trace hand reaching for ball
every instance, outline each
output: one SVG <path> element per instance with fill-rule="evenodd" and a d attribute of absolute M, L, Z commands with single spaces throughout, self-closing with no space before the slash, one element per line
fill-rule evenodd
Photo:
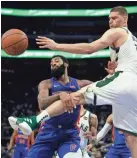
<path fill-rule="evenodd" d="M 38 36 L 36 39 L 36 44 L 40 45 L 39 46 L 39 48 L 48 48 L 52 50 L 56 50 L 57 44 L 54 40 L 50 40 L 52 39 L 46 37 Z"/>

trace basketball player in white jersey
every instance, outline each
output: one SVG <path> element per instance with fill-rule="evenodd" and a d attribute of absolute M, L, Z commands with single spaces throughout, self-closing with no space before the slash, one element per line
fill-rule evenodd
<path fill-rule="evenodd" d="M 81 105 L 80 117 L 80 121 L 79 121 L 78 125 L 80 129 L 80 145 L 82 152 L 82 154 L 83 158 L 89 158 L 89 156 L 87 152 L 87 148 L 88 142 L 90 137 L 88 136 L 96 137 L 97 132 L 98 120 L 96 115 L 91 113 L 91 112 L 88 111 L 83 108 L 83 105 Z"/>
<path fill-rule="evenodd" d="M 96 52 L 109 46 L 110 48 L 110 53 L 111 61 L 117 61 L 118 64 L 114 74 L 110 77 L 107 77 L 103 80 L 81 89 L 80 91 L 70 94 L 61 94 L 61 100 L 57 101 L 51 105 L 45 110 L 40 114 L 32 120 L 28 122 L 24 120 L 12 119 L 12 123 L 20 124 L 21 129 L 30 133 L 38 122 L 43 120 L 47 120 L 51 117 L 59 115 L 66 111 L 72 111 L 74 106 L 78 104 L 83 104 L 90 103 L 98 105 L 107 104 L 111 104 L 113 107 L 113 121 L 115 128 L 123 131 L 125 135 L 128 146 L 130 149 L 132 154 L 132 158 L 136 158 L 137 152 L 137 90 L 137 38 L 127 29 L 128 15 L 127 10 L 123 7 L 119 6 L 111 9 L 109 16 L 109 23 L 110 29 L 105 32 L 102 37 L 95 41 L 91 43 L 69 44 L 59 44 L 48 38 L 39 36 L 36 40 L 40 48 L 48 48 L 54 50 L 58 50 L 78 54 L 91 54 Z"/>
<path fill-rule="evenodd" d="M 80 119 L 78 125 L 78 126 L 80 129 L 80 135 L 79 133 L 80 139 L 80 145 L 82 153 L 82 158 L 90 158 L 87 152 L 87 148 L 88 142 L 90 139 L 91 137 L 91 139 L 95 138 L 97 134 L 98 120 L 96 115 L 88 111 L 83 108 L 83 105 L 81 105 L 80 115 Z M 58 154 L 56 157 L 57 158 L 59 158 Z"/>

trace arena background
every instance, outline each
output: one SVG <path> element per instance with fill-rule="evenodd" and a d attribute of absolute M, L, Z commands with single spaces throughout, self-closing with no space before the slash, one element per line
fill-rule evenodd
<path fill-rule="evenodd" d="M 7 119 L 10 115 L 17 116 L 34 114 L 38 111 L 37 96 L 37 87 L 39 82 L 50 77 L 50 69 L 49 62 L 52 55 L 60 54 L 60 52 L 45 50 L 41 51 L 37 46 L 35 42 L 35 38 L 40 35 L 49 37 L 60 43 L 90 42 L 99 38 L 108 28 L 108 14 L 109 8 L 121 5 L 127 7 L 129 14 L 129 28 L 137 38 L 137 2 L 128 1 L 124 2 L 115 2 L 111 1 L 103 2 L 91 2 L 87 1 L 67 2 L 63 1 L 55 2 L 32 1 L 22 2 L 20 1 L 16 2 L 12 1 L 8 2 L 4 1 L 1 4 L 2 11 L 1 12 L 1 36 L 6 31 L 13 28 L 17 28 L 23 30 L 27 35 L 29 39 L 29 46 L 27 51 L 23 55 L 15 57 L 7 56 L 2 49 L 1 54 L 1 89 L 2 93 L 1 98 L 1 128 L 2 158 L 12 157 L 10 156 L 13 151 L 7 152 L 7 146 L 12 132 Z M 86 79 L 94 81 L 100 80 L 107 75 L 104 68 L 105 68 L 109 59 L 108 48 L 95 55 L 86 56 L 84 55 L 78 55 L 64 54 L 69 60 L 69 75 L 81 79 Z M 98 115 L 99 123 L 98 131 L 104 125 L 106 117 L 111 113 L 111 106 L 104 106 L 102 107 L 96 107 L 96 109 L 89 109 Z M 111 138 L 109 134 L 92 152 L 96 152 L 97 149 L 111 142 Z M 107 148 L 101 148 L 102 156 L 106 152 Z"/>

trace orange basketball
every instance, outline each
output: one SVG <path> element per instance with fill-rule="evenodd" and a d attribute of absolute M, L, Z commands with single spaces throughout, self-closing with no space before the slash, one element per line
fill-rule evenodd
<path fill-rule="evenodd" d="M 27 49 L 28 45 L 28 38 L 26 34 L 22 31 L 18 29 L 11 29 L 7 31 L 3 34 L 1 41 L 1 44 L 2 48 L 7 54 L 15 56 L 13 55 L 19 55 L 23 53 L 25 53 L 23 52 Z"/>

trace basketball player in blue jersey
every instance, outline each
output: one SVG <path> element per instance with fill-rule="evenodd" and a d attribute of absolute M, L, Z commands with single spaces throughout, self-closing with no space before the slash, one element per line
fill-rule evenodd
<path fill-rule="evenodd" d="M 22 133 L 21 130 L 17 129 L 19 130 L 14 130 L 14 131 L 10 139 L 10 142 L 8 146 L 8 150 L 11 150 L 13 147 L 14 145 L 14 152 L 12 158 L 27 158 L 27 155 L 30 147 L 34 142 L 34 132 L 32 132 L 30 136 L 27 136 Z"/>
<path fill-rule="evenodd" d="M 123 134 L 123 132 L 117 130 L 113 125 L 113 122 L 112 115 L 111 113 L 108 117 L 104 126 L 101 130 L 97 135 L 97 142 L 98 142 L 103 138 L 104 138 L 107 133 L 108 133 L 111 128 L 112 130 L 112 139 L 113 143 L 106 155 L 105 158 L 131 158 L 131 154 L 129 149 L 126 144 L 125 137 Z"/>
<path fill-rule="evenodd" d="M 28 155 L 28 158 L 52 158 L 52 155 L 53 157 L 55 151 L 57 151 L 60 158 L 82 158 L 82 154 L 80 149 L 80 145 L 79 130 L 77 126 L 78 120 L 79 122 L 80 112 L 80 105 L 79 105 L 74 109 L 73 113 L 69 113 L 67 112 L 59 116 L 50 119 L 44 123 L 42 125 L 41 129 L 36 138 L 34 144 L 31 148 Z M 41 111 L 43 110 L 49 105 L 54 102 L 57 98 L 63 97 L 63 93 L 61 92 L 71 93 L 76 91 L 80 88 L 91 83 L 91 81 L 85 80 L 78 80 L 74 78 L 68 76 L 68 62 L 66 58 L 62 56 L 54 56 L 51 60 L 50 64 L 51 66 L 51 72 L 52 78 L 45 80 L 41 81 L 38 87 L 39 94 L 38 95 L 38 99 L 39 107 Z"/>

